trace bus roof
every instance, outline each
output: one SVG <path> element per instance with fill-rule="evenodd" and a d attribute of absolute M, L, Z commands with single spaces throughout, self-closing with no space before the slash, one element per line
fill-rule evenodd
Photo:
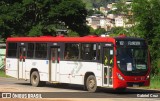
<path fill-rule="evenodd" d="M 89 35 L 90 36 L 78 37 L 68 37 L 58 36 L 54 37 L 52 36 L 48 36 L 32 37 L 13 37 L 7 38 L 7 42 L 111 42 L 115 43 L 115 40 L 145 40 L 141 38 L 125 37 L 101 37 Z"/>
<path fill-rule="evenodd" d="M 92 36 L 78 37 L 63 37 L 59 36 L 55 37 L 45 36 L 42 36 L 38 37 L 13 37 L 7 38 L 7 42 L 115 42 L 115 39 L 111 37 L 98 37 Z"/>

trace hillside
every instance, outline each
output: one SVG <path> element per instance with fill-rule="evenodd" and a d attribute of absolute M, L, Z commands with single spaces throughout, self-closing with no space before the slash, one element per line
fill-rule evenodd
<path fill-rule="evenodd" d="M 117 1 L 118 0 L 82 0 L 85 4 L 86 2 L 86 7 L 87 9 L 98 8 L 101 6 L 105 6 L 109 3 Z"/>

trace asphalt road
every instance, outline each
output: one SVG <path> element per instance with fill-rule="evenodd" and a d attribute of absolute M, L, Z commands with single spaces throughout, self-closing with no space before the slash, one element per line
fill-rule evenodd
<path fill-rule="evenodd" d="M 30 85 L 29 81 L 19 80 L 12 78 L 4 78 L 0 77 L 0 93 L 6 93 L 10 92 L 16 94 L 41 94 L 41 97 L 44 98 L 94 98 L 98 100 L 107 98 L 114 99 L 122 99 L 122 101 L 126 101 L 124 99 L 128 100 L 128 98 L 136 98 L 136 100 L 143 101 L 160 101 L 160 90 L 148 90 L 144 89 L 128 88 L 126 91 L 122 92 L 118 92 L 112 89 L 108 88 L 101 88 L 95 93 L 90 93 L 86 91 L 83 90 L 83 86 L 75 85 L 70 85 L 72 84 L 67 85 L 63 85 L 53 84 L 47 83 L 46 86 L 42 87 L 34 87 Z M 2 97 L 2 94 L 0 94 L 0 97 Z M 112 100 L 110 101 L 115 101 L 113 100 Z M 15 95 L 14 97 L 16 97 Z M 132 101 L 131 99 L 130 101 Z"/>

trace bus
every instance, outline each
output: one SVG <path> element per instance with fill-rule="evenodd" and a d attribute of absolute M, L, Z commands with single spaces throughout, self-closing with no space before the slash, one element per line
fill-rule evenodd
<path fill-rule="evenodd" d="M 2 42 L 0 42 L 0 70 L 4 68 L 4 66 L 5 62 L 4 62 L 6 50 L 6 44 Z"/>
<path fill-rule="evenodd" d="M 50 36 L 28 37 L 13 37 L 7 38 L 6 45 L 7 46 L 6 53 L 6 74 L 12 77 L 19 79 L 30 80 L 31 85 L 36 87 L 39 86 L 43 86 L 46 82 L 55 83 L 62 83 L 82 85 L 84 86 L 84 88 L 90 92 L 95 92 L 98 87 L 107 87 L 115 89 L 124 89 L 128 87 L 150 86 L 150 57 L 148 48 L 147 44 L 144 39 L 140 38 L 135 38 L 123 36 L 113 37 L 103 37 L 88 35 L 90 36 L 78 37 L 70 37 L 58 36 L 54 37 Z"/>

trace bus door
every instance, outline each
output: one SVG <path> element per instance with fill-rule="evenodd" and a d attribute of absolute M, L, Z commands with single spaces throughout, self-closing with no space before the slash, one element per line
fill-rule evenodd
<path fill-rule="evenodd" d="M 25 58 L 26 54 L 26 48 L 24 47 L 19 47 L 19 49 L 18 53 L 19 51 L 18 55 L 19 53 L 18 59 L 19 57 L 18 61 L 19 65 L 18 66 L 18 79 L 23 79 L 21 78 L 25 79 L 25 60 L 26 56 Z"/>
<path fill-rule="evenodd" d="M 59 56 L 60 48 L 58 47 L 52 47 L 50 50 L 51 53 L 49 54 L 51 55 L 50 58 L 50 67 L 49 71 L 50 77 L 50 81 L 59 81 L 59 61 L 60 57 Z"/>
<path fill-rule="evenodd" d="M 103 61 L 102 59 L 103 63 L 102 61 L 103 65 L 103 86 L 107 86 L 112 87 L 113 85 L 113 76 L 112 72 L 113 68 L 113 58 L 114 60 L 113 55 L 113 46 L 112 48 L 113 45 L 105 47 L 103 49 Z"/>

